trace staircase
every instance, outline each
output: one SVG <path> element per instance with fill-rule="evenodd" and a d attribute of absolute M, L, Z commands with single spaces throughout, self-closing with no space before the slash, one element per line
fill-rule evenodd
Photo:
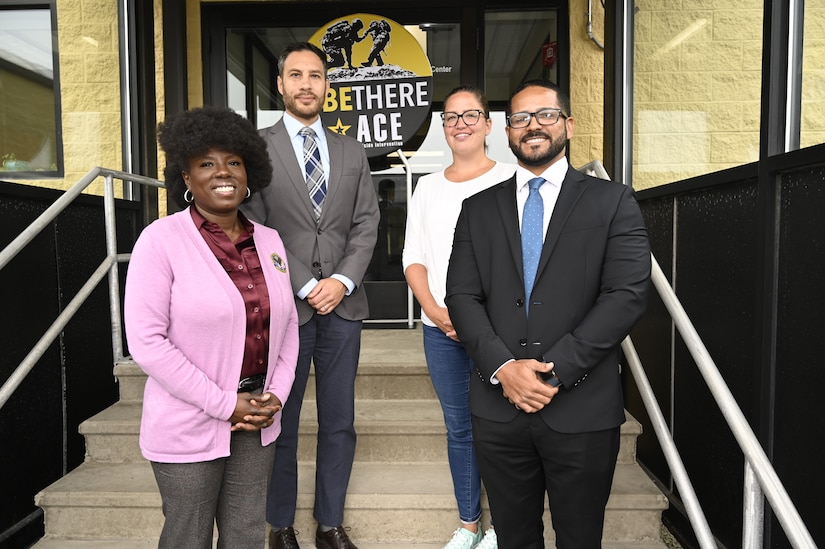
<path fill-rule="evenodd" d="M 440 549 L 459 523 L 447 462 L 445 428 L 424 360 L 420 330 L 364 330 L 356 391 L 356 428 L 358 435 L 356 458 L 347 498 L 345 525 L 351 527 L 350 536 L 360 549 Z M 34 501 L 45 510 L 45 536 L 34 549 L 148 549 L 156 546 L 162 523 L 161 502 L 149 464 L 141 457 L 137 443 L 144 376 L 135 362 L 116 363 L 114 372 L 120 383 L 120 401 L 79 426 L 88 446 L 85 463 L 38 494 Z M 635 445 L 642 428 L 630 417 L 622 429 L 621 448 L 612 492 L 606 512 L 604 549 L 665 549 L 660 537 L 661 513 L 668 503 L 635 461 Z M 305 549 L 313 548 L 315 524 L 312 518 L 316 421 L 313 384 L 311 380 L 302 414 L 299 450 L 300 467 L 297 524 L 299 541 Z M 548 516 L 545 512 L 547 547 L 554 547 Z M 489 522 L 489 513 L 485 503 L 482 522 L 485 529 Z"/>

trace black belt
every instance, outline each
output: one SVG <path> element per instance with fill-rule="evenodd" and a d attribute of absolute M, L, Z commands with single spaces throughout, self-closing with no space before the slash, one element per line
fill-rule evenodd
<path fill-rule="evenodd" d="M 261 393 L 264 387 L 266 375 L 262 373 L 245 378 L 240 380 L 238 387 L 238 393 L 246 392 L 255 393 Z"/>

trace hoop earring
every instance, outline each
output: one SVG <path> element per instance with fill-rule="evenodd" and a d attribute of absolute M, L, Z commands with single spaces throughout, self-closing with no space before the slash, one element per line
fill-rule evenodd
<path fill-rule="evenodd" d="M 190 203 L 192 203 L 193 199 L 193 195 L 189 189 L 186 189 L 183 194 L 183 198 L 185 202 Z M 187 192 L 189 196 L 189 198 L 187 198 L 187 197 Z"/>
<path fill-rule="evenodd" d="M 247 187 L 246 192 L 246 199 L 249 199 L 251 196 L 251 192 L 249 188 L 250 187 Z"/>

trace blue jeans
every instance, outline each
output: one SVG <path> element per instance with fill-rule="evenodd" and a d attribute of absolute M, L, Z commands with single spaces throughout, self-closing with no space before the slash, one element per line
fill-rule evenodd
<path fill-rule="evenodd" d="M 450 339 L 439 328 L 423 325 L 424 350 L 431 379 L 441 405 L 447 430 L 448 457 L 460 518 L 463 523 L 474 523 L 479 521 L 481 514 L 480 494 L 481 488 L 481 480 L 473 445 L 471 416 L 469 405 L 469 382 L 474 366 L 463 345 Z"/>

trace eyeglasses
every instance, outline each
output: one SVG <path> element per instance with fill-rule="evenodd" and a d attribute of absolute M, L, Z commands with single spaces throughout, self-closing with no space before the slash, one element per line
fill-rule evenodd
<path fill-rule="evenodd" d="M 476 109 L 473 110 L 468 110 L 462 113 L 450 112 L 443 112 L 441 115 L 443 126 L 448 127 L 452 127 L 457 125 L 460 118 L 468 126 L 472 126 L 476 125 L 481 117 L 485 115 L 484 111 Z"/>
<path fill-rule="evenodd" d="M 535 118 L 539 125 L 546 126 L 553 125 L 562 117 L 566 119 L 568 116 L 562 113 L 561 109 L 555 108 L 547 108 L 534 112 L 518 112 L 510 114 L 507 118 L 507 124 L 512 128 L 523 128 L 529 126 L 531 122 L 531 118 Z"/>

